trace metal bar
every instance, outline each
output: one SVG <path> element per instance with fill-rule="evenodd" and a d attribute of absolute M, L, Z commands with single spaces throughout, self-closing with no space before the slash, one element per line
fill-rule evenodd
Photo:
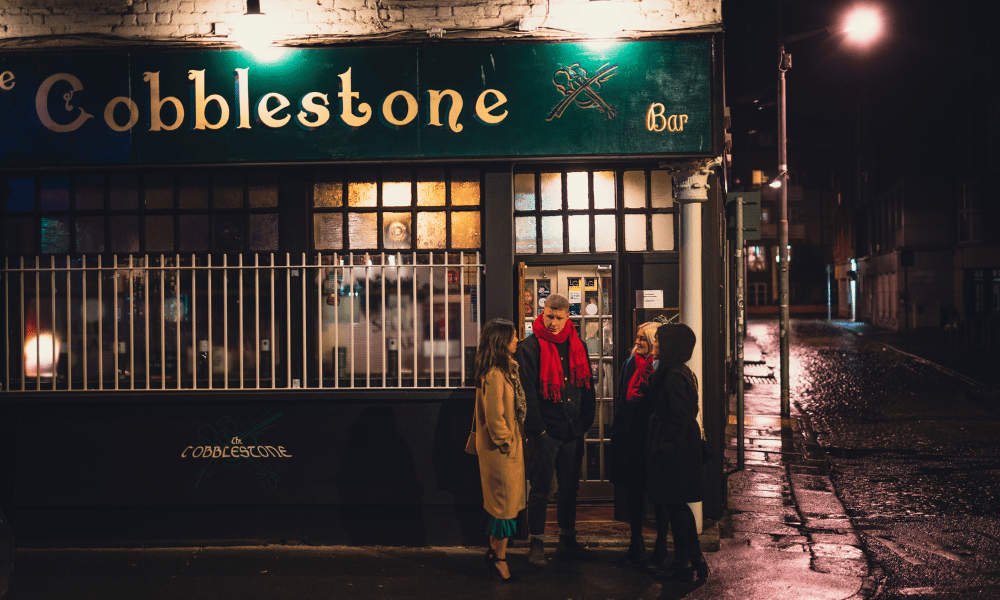
<path fill-rule="evenodd" d="M 181 286 L 180 273 L 180 254 L 175 254 L 175 300 L 176 312 L 175 323 L 176 321 L 175 334 L 176 339 L 175 352 L 176 380 L 176 389 L 181 389 L 181 313 L 180 290 Z"/>
<path fill-rule="evenodd" d="M 25 342 L 26 327 L 25 316 L 25 282 L 24 257 L 22 256 L 19 261 L 20 265 L 20 316 L 21 324 L 18 336 L 21 348 L 19 359 L 21 375 L 21 391 L 26 391 L 26 366 L 24 358 L 26 353 Z"/>
<path fill-rule="evenodd" d="M 460 357 L 460 371 L 458 379 L 459 383 L 457 387 L 461 387 L 464 383 L 466 369 L 465 360 L 465 304 L 464 300 L 465 288 L 465 268 L 464 252 L 459 252 L 459 260 L 460 266 L 458 275 L 460 307 L 460 330 L 459 335 L 460 339 L 459 343 Z"/>
<path fill-rule="evenodd" d="M 50 310 L 51 350 L 52 374 L 51 389 L 55 391 L 56 387 L 58 354 L 56 348 L 56 340 L 58 339 L 56 333 L 56 294 L 55 271 L 55 260 L 54 255 L 50 255 Z"/>
<path fill-rule="evenodd" d="M 302 338 L 302 373 L 301 388 L 308 388 L 308 362 L 307 339 L 307 289 L 306 285 L 307 273 L 307 257 L 305 251 L 301 255 L 301 263 L 302 267 L 301 278 L 301 286 L 302 290 L 301 299 L 301 312 L 302 328 L 301 332 Z"/>
<path fill-rule="evenodd" d="M 9 306 L 10 302 L 9 281 L 10 276 L 9 263 L 9 258 L 5 256 L 4 259 L 4 278 L 3 276 L 5 294 L 4 299 L 5 308 L 4 315 L 4 347 L 5 349 L 4 356 L 8 359 L 4 361 L 4 370 L 5 374 L 3 386 L 10 390 L 12 382 L 10 376 L 10 333 L 11 329 L 10 324 L 10 311 Z"/>
<path fill-rule="evenodd" d="M 338 253 L 333 254 L 335 294 L 336 293 L 334 323 L 334 336 L 333 359 L 335 388 L 340 388 L 339 344 L 340 340 L 339 333 L 339 324 L 340 302 L 342 301 L 340 297 L 340 287 L 337 282 L 344 280 L 344 275 L 342 265 L 342 258 L 339 258 Z M 340 266 L 340 275 L 338 279 L 337 272 L 338 266 Z"/>
<path fill-rule="evenodd" d="M 381 312 L 380 317 L 382 324 L 381 330 L 382 334 L 382 388 L 387 387 L 387 355 L 388 353 L 386 335 L 387 324 L 386 307 L 386 287 L 385 283 L 386 277 L 386 256 L 383 251 L 380 255 L 381 277 Z"/>
<path fill-rule="evenodd" d="M 450 330 L 449 309 L 450 299 L 449 268 L 448 270 L 450 256 L 447 250 L 444 254 L 444 342 L 445 364 L 445 387 L 449 386 L 451 382 L 450 361 Z"/>
<path fill-rule="evenodd" d="M 744 294 L 744 244 L 743 221 L 743 195 L 736 194 L 736 233 L 734 257 L 736 280 L 735 288 L 736 300 L 736 378 L 737 421 L 736 432 L 737 470 L 745 470 L 745 410 L 744 379 L 744 333 L 745 329 L 744 314 L 745 299 Z"/>
<path fill-rule="evenodd" d="M 260 329 L 259 271 L 259 253 L 254 253 L 254 280 L 255 292 L 254 296 L 255 314 L 254 327 L 255 325 L 255 389 L 260 389 L 260 354 L 261 350 Z"/>
<path fill-rule="evenodd" d="M 401 332 L 402 312 L 401 289 L 401 274 L 402 260 L 401 253 L 397 252 L 396 261 L 396 292 L 397 314 L 397 358 L 396 362 L 397 366 L 397 386 L 402 388 L 402 337 Z"/>
<path fill-rule="evenodd" d="M 240 389 L 245 389 L 244 340 L 244 314 L 245 310 L 244 297 L 244 274 L 243 253 L 238 254 L 239 278 L 239 300 L 238 304 L 239 310 L 239 343 L 238 347 L 239 367 L 238 380 Z M 228 387 L 229 378 L 228 368 L 229 364 L 228 357 L 228 337 L 224 344 L 227 349 L 226 354 L 226 361 L 224 366 L 225 382 L 226 389 Z M 228 327 L 228 319 L 226 321 Z"/>
<path fill-rule="evenodd" d="M 228 326 L 229 322 L 228 313 L 228 255 L 223 253 L 223 361 L 224 365 L 223 372 L 224 377 L 223 388 L 228 389 L 229 378 L 228 375 L 228 366 L 229 362 L 228 351 Z M 212 324 L 210 320 L 209 325 L 209 363 L 208 367 L 209 375 L 209 381 L 211 382 L 214 369 L 214 358 L 213 354 L 214 350 L 211 339 Z"/>
<path fill-rule="evenodd" d="M 114 389 L 119 390 L 120 369 L 119 358 L 120 353 L 119 326 L 120 317 L 118 301 L 118 266 L 117 255 L 113 255 L 112 283 L 113 293 L 113 326 L 114 348 L 113 353 L 114 375 Z"/>
<path fill-rule="evenodd" d="M 192 388 L 197 390 L 197 356 L 198 352 L 197 343 L 197 332 L 196 328 L 197 320 L 197 303 L 196 280 L 196 270 L 193 268 L 197 266 L 196 256 L 192 253 L 191 258 L 192 267 L 191 274 L 191 357 L 192 379 Z"/>
<path fill-rule="evenodd" d="M 322 257 L 321 253 L 317 253 L 317 278 L 318 282 L 317 289 L 317 312 L 318 330 L 317 349 L 318 363 L 317 367 L 318 371 L 318 388 L 324 388 L 323 366 L 324 340 L 323 330 L 325 326 L 323 305 L 324 299 L 324 287 L 327 279 L 327 275 L 322 265 Z"/>
<path fill-rule="evenodd" d="M 166 389 L 166 343 L 165 338 L 166 332 L 165 328 L 166 314 L 165 268 L 165 257 L 161 252 L 160 259 L 160 312 L 160 354 L 161 376 L 161 389 Z"/>
<path fill-rule="evenodd" d="M 40 258 L 36 255 L 34 259 L 35 283 L 34 289 L 35 307 L 34 316 L 35 314 L 35 355 L 36 391 L 40 391 L 41 387 L 41 326 L 40 303 Z"/>
<path fill-rule="evenodd" d="M 103 349 L 104 345 L 103 334 L 103 280 L 102 259 L 101 255 L 98 255 L 98 278 L 97 276 L 98 285 L 97 295 L 98 303 L 98 389 L 103 390 L 104 375 L 103 366 Z"/>
<path fill-rule="evenodd" d="M 69 255 L 66 255 L 66 312 L 67 322 L 66 326 L 67 334 L 67 390 L 73 390 L 72 357 L 72 305 L 71 298 L 72 294 L 71 279 L 71 260 Z"/>
<path fill-rule="evenodd" d="M 134 331 L 135 327 L 134 320 L 134 309 L 135 305 L 134 292 L 134 262 L 133 255 L 129 254 L 128 296 L 129 300 L 128 304 L 129 308 L 129 338 L 128 342 L 129 352 L 129 367 L 130 389 L 135 389 L 134 372 L 134 356 L 135 338 Z"/>
<path fill-rule="evenodd" d="M 429 326 L 430 348 L 430 387 L 435 388 L 435 334 L 434 311 L 434 258 L 433 253 L 428 253 L 429 263 L 429 287 Z"/>
<path fill-rule="evenodd" d="M 418 366 L 419 344 L 418 334 L 420 329 L 418 325 L 417 286 L 417 253 L 414 251 L 412 255 L 412 275 L 411 279 L 412 289 L 411 303 L 413 312 L 414 336 L 413 361 L 413 383 L 412 387 L 418 387 Z"/>
<path fill-rule="evenodd" d="M 351 276 L 350 289 L 348 296 L 350 300 L 349 304 L 350 344 L 349 349 L 352 358 L 348 361 L 350 365 L 350 387 L 355 388 L 355 372 L 354 351 L 355 337 L 354 316 L 355 294 L 354 289 L 355 285 L 354 280 L 355 279 L 354 258 L 353 252 L 350 252 L 348 258 Z"/>
<path fill-rule="evenodd" d="M 145 302 L 144 313 L 145 360 L 146 365 L 145 369 L 146 377 L 146 382 L 145 389 L 151 389 L 150 374 L 150 338 L 149 315 L 150 310 L 149 299 L 149 288 L 150 266 L 149 257 L 147 253 L 144 257 L 144 264 L 146 268 L 146 272 L 144 278 L 144 298 Z"/>
<path fill-rule="evenodd" d="M 270 341 L 269 341 L 271 369 L 271 386 L 273 390 L 276 386 L 276 363 L 275 356 L 277 351 L 276 346 L 275 327 L 276 329 L 275 310 L 275 283 L 274 278 L 275 274 L 274 263 L 274 254 L 273 251 L 270 255 L 270 313 L 269 317 L 270 329 Z"/>
<path fill-rule="evenodd" d="M 206 363 L 208 387 L 210 389 L 214 387 L 213 375 L 214 369 L 214 343 L 213 336 L 214 324 L 212 319 L 214 304 L 212 301 L 212 257 L 210 253 L 207 257 L 207 291 L 208 313 L 207 344 L 207 354 Z M 223 263 L 224 293 L 227 288 L 225 284 L 226 280 L 226 255 L 223 253 Z M 224 314 L 224 329 L 228 323 L 227 315 Z M 224 332 L 224 337 L 223 346 L 227 346 L 227 337 Z M 226 308 L 226 299 L 224 295 L 224 312 Z M 224 385 L 229 379 L 225 378 Z"/>
<path fill-rule="evenodd" d="M 87 282 L 86 259 L 85 257 L 81 259 L 82 299 L 81 306 L 82 315 L 83 349 L 83 357 L 82 361 L 83 369 L 83 389 L 88 390 L 88 369 L 89 365 L 88 361 L 87 338 L 88 317 L 87 310 L 88 299 L 87 294 Z"/>
<path fill-rule="evenodd" d="M 290 253 L 286 253 L 286 278 L 286 312 L 286 373 L 287 375 L 286 384 L 287 389 L 292 387 L 291 344 L 292 344 L 291 335 L 291 276 Z"/>
<path fill-rule="evenodd" d="M 369 276 L 371 267 L 371 261 L 370 256 L 366 251 L 365 256 L 364 283 L 365 289 L 365 297 L 364 310 L 365 316 L 366 360 L 366 387 L 371 387 L 371 329 L 370 325 L 371 321 L 369 297 L 370 298 Z"/>

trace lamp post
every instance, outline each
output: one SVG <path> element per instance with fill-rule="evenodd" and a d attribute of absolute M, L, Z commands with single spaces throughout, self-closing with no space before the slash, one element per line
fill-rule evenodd
<path fill-rule="evenodd" d="M 786 114 L 786 90 L 785 73 L 792 67 L 792 56 L 784 51 L 786 44 L 837 30 L 833 28 L 824 28 L 781 38 L 779 54 L 778 101 L 778 174 L 771 186 L 779 187 L 779 219 L 778 226 L 779 268 L 778 287 L 779 291 L 780 413 L 781 418 L 790 418 L 789 353 L 789 331 L 790 323 L 788 257 L 788 218 L 787 195 L 788 180 Z M 857 43 L 866 44 L 877 38 L 881 31 L 881 18 L 877 10 L 869 7 L 856 8 L 848 14 L 843 27 L 838 30 Z"/>

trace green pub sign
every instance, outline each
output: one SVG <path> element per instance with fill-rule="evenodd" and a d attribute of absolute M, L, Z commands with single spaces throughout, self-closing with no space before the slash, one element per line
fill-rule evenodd
<path fill-rule="evenodd" d="M 0 165 L 6 168 L 113 164 L 457 158 L 509 158 L 547 156 L 709 154 L 712 150 L 712 46 L 708 39 L 621 42 L 599 46 L 575 43 L 359 48 L 287 49 L 267 62 L 241 51 L 28 54 L 0 57 Z"/>

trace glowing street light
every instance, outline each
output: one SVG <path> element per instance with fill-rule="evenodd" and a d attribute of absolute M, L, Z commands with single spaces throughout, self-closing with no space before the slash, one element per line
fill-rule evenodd
<path fill-rule="evenodd" d="M 786 98 L 785 72 L 792 67 L 792 55 L 785 52 L 785 44 L 827 33 L 837 32 L 836 28 L 831 27 L 788 36 L 781 38 L 779 66 L 778 96 L 778 168 L 780 175 L 769 185 L 779 188 L 779 220 L 778 224 L 779 266 L 778 288 L 779 292 L 780 392 L 780 413 L 783 418 L 790 418 L 789 375 L 789 287 L 789 277 L 788 273 L 789 253 L 787 210 L 788 185 L 781 179 L 787 179 L 788 167 L 787 163 Z M 881 16 L 875 8 L 866 6 L 857 8 L 848 13 L 839 33 L 845 34 L 850 41 L 860 44 L 871 44 L 881 33 Z"/>

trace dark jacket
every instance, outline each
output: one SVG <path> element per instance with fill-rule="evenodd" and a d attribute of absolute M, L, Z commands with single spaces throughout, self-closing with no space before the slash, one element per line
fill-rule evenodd
<path fill-rule="evenodd" d="M 651 413 L 651 402 L 647 393 L 638 402 L 626 402 L 628 387 L 636 369 L 635 358 L 630 356 L 623 366 L 616 388 L 615 409 L 611 430 L 610 467 L 610 478 L 612 482 L 626 486 L 634 490 L 642 491 L 646 489 L 647 467 L 647 434 L 649 418 Z"/>
<path fill-rule="evenodd" d="M 648 445 L 647 486 L 649 501 L 655 504 L 676 504 L 703 501 L 704 491 L 701 451 L 701 429 L 696 419 L 698 414 L 698 391 L 695 376 L 684 363 L 690 360 L 695 343 L 695 334 L 684 324 L 667 324 L 656 330 L 660 351 L 659 364 L 649 383 L 652 412 L 649 421 L 647 441 Z"/>
<path fill-rule="evenodd" d="M 532 334 L 519 343 L 516 355 L 522 387 L 524 391 L 527 407 L 524 429 L 526 436 L 533 437 L 544 431 L 552 438 L 563 441 L 582 437 L 594 422 L 596 409 L 596 397 L 593 384 L 587 388 L 580 388 L 567 382 L 564 388 L 563 401 L 557 402 L 542 398 L 539 391 L 540 348 L 538 339 Z M 568 358 L 570 339 L 560 344 L 555 344 L 561 360 L 564 375 L 569 373 Z"/>

